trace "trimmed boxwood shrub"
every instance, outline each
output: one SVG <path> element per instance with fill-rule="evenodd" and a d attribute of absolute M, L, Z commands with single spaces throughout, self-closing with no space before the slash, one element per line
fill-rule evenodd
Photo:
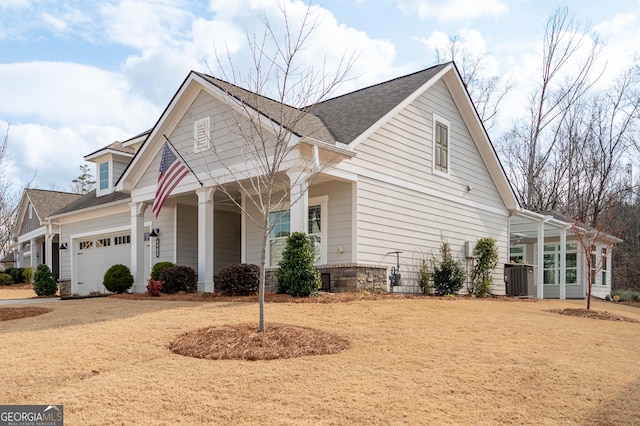
<path fill-rule="evenodd" d="M 194 269 L 186 266 L 171 266 L 163 270 L 160 275 L 160 281 L 163 281 L 162 291 L 167 294 L 173 294 L 181 291 L 188 292 L 195 292 L 197 288 L 197 274 Z"/>
<path fill-rule="evenodd" d="M 226 296 L 238 296 L 251 295 L 258 292 L 260 276 L 260 270 L 259 266 L 254 264 L 233 263 L 223 267 L 215 277 L 215 286 L 217 291 Z"/>
<path fill-rule="evenodd" d="M 13 281 L 12 276 L 6 273 L 0 273 L 0 285 L 9 285 L 13 284 Z"/>
<path fill-rule="evenodd" d="M 26 282 L 26 280 L 24 276 L 24 268 L 13 268 L 10 273 L 14 283 L 22 283 Z"/>
<path fill-rule="evenodd" d="M 104 287 L 110 292 L 117 293 L 122 293 L 128 290 L 133 285 L 134 279 L 127 265 L 117 264 L 110 267 L 106 272 L 104 276 L 103 283 Z"/>
<path fill-rule="evenodd" d="M 309 238 L 305 233 L 299 232 L 293 232 L 287 239 L 285 248 L 282 259 L 279 263 L 279 268 L 276 273 L 277 281 L 277 293 L 286 293 L 295 297 L 306 297 L 317 294 L 321 286 L 320 272 L 314 265 L 314 256 L 313 247 Z"/>
<path fill-rule="evenodd" d="M 51 272 L 50 268 L 45 264 L 38 265 L 34 275 L 34 281 L 33 286 L 34 290 L 38 296 L 47 296 L 54 295 L 57 291 L 58 287 L 55 278 Z"/>
<path fill-rule="evenodd" d="M 153 265 L 151 272 L 151 279 L 154 280 L 160 280 L 160 275 L 163 270 L 169 267 L 176 266 L 174 263 L 167 261 L 162 261 L 164 262 L 159 262 Z"/>

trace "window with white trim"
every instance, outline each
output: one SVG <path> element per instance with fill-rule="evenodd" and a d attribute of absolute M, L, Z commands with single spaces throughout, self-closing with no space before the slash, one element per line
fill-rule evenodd
<path fill-rule="evenodd" d="M 111 238 L 104 238 L 96 240 L 96 247 L 107 247 L 111 245 Z"/>
<path fill-rule="evenodd" d="M 201 152 L 210 149 L 211 145 L 210 121 L 210 117 L 208 116 L 201 119 L 194 121 L 194 153 Z"/>
<path fill-rule="evenodd" d="M 94 247 L 94 241 L 92 240 L 88 241 L 81 241 L 79 244 L 79 249 L 82 250 L 90 249 Z"/>
<path fill-rule="evenodd" d="M 560 263 L 561 249 L 560 245 L 544 245 L 544 256 L 543 281 L 545 285 L 560 285 Z M 568 285 L 572 285 L 577 284 L 577 273 L 578 269 L 577 264 L 577 243 L 566 243 L 565 260 L 565 283 Z"/>
<path fill-rule="evenodd" d="M 130 244 L 130 235 L 121 235 L 123 236 L 118 236 L 114 237 L 114 245 L 119 245 Z"/>
<path fill-rule="evenodd" d="M 326 197 L 319 197 L 309 201 L 307 228 L 307 234 L 311 241 L 314 252 L 314 264 L 320 264 L 325 263 L 327 230 L 326 221 Z M 268 262 L 269 266 L 277 266 L 282 259 L 282 254 L 286 245 L 286 239 L 290 233 L 290 210 L 284 210 L 271 212 L 269 217 L 272 228 L 269 237 L 268 248 Z"/>
<path fill-rule="evenodd" d="M 526 250 L 525 245 L 517 244 L 518 245 L 510 246 L 509 249 L 509 259 L 511 263 L 523 263 L 525 262 L 525 258 Z"/>
<path fill-rule="evenodd" d="M 591 285 L 595 285 L 596 281 L 597 269 L 597 249 L 595 245 L 591 245 L 591 268 L 590 272 L 591 278 Z"/>
<path fill-rule="evenodd" d="M 99 164 L 99 189 L 101 190 L 105 190 L 109 188 L 109 164 L 108 162 L 104 162 Z"/>
<path fill-rule="evenodd" d="M 602 258 L 601 259 L 602 264 L 601 275 L 601 285 L 606 286 L 607 284 L 607 249 L 603 247 L 601 253 Z"/>
<path fill-rule="evenodd" d="M 433 117 L 433 168 L 435 174 L 448 175 L 450 168 L 450 122 L 447 120 L 434 114 Z"/>

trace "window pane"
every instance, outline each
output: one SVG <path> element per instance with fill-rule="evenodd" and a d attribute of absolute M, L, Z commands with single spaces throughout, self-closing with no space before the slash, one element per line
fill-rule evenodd
<path fill-rule="evenodd" d="M 566 256 L 566 268 L 573 268 L 577 267 L 577 254 L 575 253 L 567 253 Z"/>
<path fill-rule="evenodd" d="M 577 282 L 577 270 L 575 269 L 567 269 L 566 272 L 566 284 L 576 284 Z"/>
<path fill-rule="evenodd" d="M 100 189 L 103 190 L 109 188 L 108 163 L 104 162 L 106 163 L 101 163 L 99 166 L 99 171 Z"/>
<path fill-rule="evenodd" d="M 555 271 L 553 270 L 545 270 L 544 273 L 544 284 L 555 284 Z"/>
<path fill-rule="evenodd" d="M 315 234 L 321 232 L 321 205 L 316 205 L 314 206 L 310 206 L 308 212 L 308 234 Z"/>
<path fill-rule="evenodd" d="M 322 253 L 321 236 L 319 235 L 315 235 L 311 236 L 310 234 L 309 238 L 310 238 L 313 249 L 314 255 L 314 263 L 320 263 L 322 258 Z"/>
<path fill-rule="evenodd" d="M 288 211 L 270 212 L 270 224 L 272 227 L 270 234 L 270 238 L 285 237 L 289 235 L 290 231 L 290 212 Z"/>
<path fill-rule="evenodd" d="M 269 262 L 270 266 L 277 266 L 282 259 L 282 255 L 286 245 L 286 238 L 280 238 L 274 239 L 269 241 L 270 247 L 270 258 Z"/>

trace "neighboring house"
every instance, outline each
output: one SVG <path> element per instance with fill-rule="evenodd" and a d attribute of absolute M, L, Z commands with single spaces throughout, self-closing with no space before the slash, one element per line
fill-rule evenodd
<path fill-rule="evenodd" d="M 3 271 L 10 268 L 14 268 L 15 266 L 15 256 L 14 252 L 11 252 L 1 259 L 0 260 L 0 271 Z"/>
<path fill-rule="evenodd" d="M 14 253 L 18 267 L 24 267 L 31 266 L 35 268 L 40 264 L 47 264 L 55 276 L 59 277 L 59 227 L 47 218 L 53 213 L 75 200 L 81 198 L 80 194 L 38 189 L 25 189 L 19 207 L 13 239 L 17 242 Z"/>
<path fill-rule="evenodd" d="M 502 258 L 494 274 L 494 293 L 504 295 L 503 264 L 509 262 L 509 218 L 529 213 L 521 209 L 454 63 L 447 63 L 328 100 L 310 108 L 309 113 L 291 129 L 293 153 L 280 174 L 291 200 L 271 215 L 277 225 L 268 242 L 267 266 L 276 267 L 287 234 L 296 230 L 308 233 L 313 240 L 317 264 L 323 275 L 324 287 L 336 291 L 367 289 L 410 292 L 419 290 L 415 279 L 418 263 L 437 254 L 444 238 L 468 269 L 472 263 L 470 250 L 479 238 L 494 237 Z M 261 231 L 219 188 L 219 182 L 232 189 L 236 186 L 212 149 L 234 164 L 240 175 L 253 172 L 243 155 L 243 141 L 232 123 L 240 115 L 257 111 L 265 127 L 276 123 L 277 103 L 207 75 L 191 71 L 153 128 L 125 142 L 116 142 L 84 158 L 95 163 L 99 188 L 47 217 L 60 231 L 60 240 L 67 248 L 60 251 L 60 272 L 64 293 L 83 295 L 105 291 L 101 281 L 106 268 L 118 262 L 130 267 L 134 276 L 133 291 L 144 292 L 151 266 L 161 260 L 193 267 L 198 273 L 198 291 L 214 291 L 214 274 L 230 262 L 260 263 Z M 158 217 L 151 212 L 166 135 L 192 170 L 172 191 Z M 311 156 L 327 162 L 315 177 L 296 160 Z M 396 267 L 396 251 L 403 285 L 391 286 L 388 278 L 392 267 Z M 256 212 L 238 190 L 233 197 L 250 213 Z M 300 112 L 288 106 L 288 112 Z"/>

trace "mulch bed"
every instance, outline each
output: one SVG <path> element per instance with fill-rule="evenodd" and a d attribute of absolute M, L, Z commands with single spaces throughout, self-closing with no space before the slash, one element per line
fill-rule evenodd
<path fill-rule="evenodd" d="M 582 317 L 601 320 L 618 321 L 623 321 L 635 323 L 639 322 L 637 320 L 619 315 L 610 313 L 606 311 L 597 311 L 589 309 L 589 310 L 582 308 L 567 308 L 563 309 L 557 309 L 549 310 L 548 312 L 556 313 L 564 315 Z"/>
<path fill-rule="evenodd" d="M 51 309 L 44 308 L 40 307 L 7 307 L 3 308 L 0 308 L 0 321 L 5 321 L 24 318 L 31 317 L 51 312 Z"/>
<path fill-rule="evenodd" d="M 175 353 L 187 356 L 212 360 L 247 360 L 252 361 L 281 359 L 315 355 L 333 354 L 346 350 L 349 346 L 349 340 L 324 331 L 310 328 L 274 323 L 268 323 L 263 333 L 258 332 L 258 324 L 225 325 L 208 327 L 188 332 L 178 337 L 168 347 Z"/>

